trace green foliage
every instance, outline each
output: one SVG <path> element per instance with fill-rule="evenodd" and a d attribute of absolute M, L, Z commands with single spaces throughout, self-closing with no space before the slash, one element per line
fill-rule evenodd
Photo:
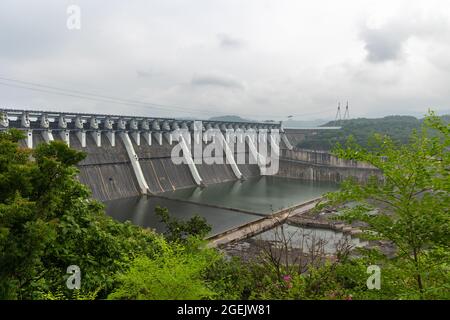
<path fill-rule="evenodd" d="M 449 200 L 450 183 L 449 170 L 450 126 L 432 114 L 424 120 L 425 128 L 413 133 L 410 140 L 403 144 L 384 135 L 375 135 L 368 148 L 359 144 L 361 137 L 354 139 L 350 138 L 345 146 L 339 145 L 334 151 L 338 157 L 370 163 L 381 170 L 384 178 L 372 177 L 365 185 L 350 180 L 343 183 L 340 191 L 328 194 L 328 200 L 323 206 L 339 207 L 352 200 L 356 205 L 345 208 L 341 218 L 349 221 L 360 220 L 368 224 L 364 235 L 371 239 L 386 239 L 394 243 L 398 251 L 394 257 L 387 258 L 377 250 L 362 249 L 358 258 L 341 257 L 337 260 L 309 266 L 307 273 L 300 273 L 298 268 L 281 266 L 277 269 L 262 260 L 244 262 L 237 258 L 224 257 L 218 250 L 206 248 L 201 240 L 212 230 L 203 218 L 196 216 L 186 221 L 173 218 L 165 208 L 157 208 L 156 213 L 166 225 L 165 238 L 129 223 L 119 223 L 106 216 L 103 205 L 91 199 L 89 190 L 76 179 L 77 171 L 75 166 L 85 155 L 69 148 L 62 141 L 39 145 L 34 151 L 19 147 L 19 140 L 25 138 L 19 130 L 0 132 L 0 299 L 220 299 L 450 299 Z M 66 270 L 69 265 L 78 265 L 81 270 L 81 290 L 66 289 Z M 381 266 L 381 290 L 369 290 L 366 285 L 368 266 L 374 264 Z"/>
<path fill-rule="evenodd" d="M 207 224 L 206 219 L 195 214 L 193 217 L 186 221 L 181 220 L 170 216 L 168 209 L 157 206 L 155 210 L 156 215 L 160 217 L 161 222 L 165 223 L 166 229 L 164 234 L 167 240 L 172 242 L 175 241 L 186 241 L 188 237 L 192 236 L 200 238 L 204 238 L 211 230 L 211 226 Z"/>
<path fill-rule="evenodd" d="M 210 281 L 213 289 L 216 293 L 215 298 L 222 299 L 231 300 L 235 299 L 240 300 L 245 300 L 250 298 L 252 293 L 256 290 L 261 283 L 261 280 L 264 275 L 261 273 L 263 269 L 260 264 L 254 263 L 245 263 L 240 258 L 234 257 L 227 259 L 221 256 L 221 259 L 216 259 L 214 263 L 210 265 L 206 271 L 205 277 Z"/>
<path fill-rule="evenodd" d="M 66 144 L 56 141 L 49 144 L 40 144 L 33 150 L 19 148 L 18 141 L 24 137 L 19 131 L 0 132 L 0 299 L 26 299 L 50 297 L 53 292 L 63 294 L 65 298 L 75 298 L 80 295 L 89 296 L 93 293 L 102 297 L 111 289 L 114 274 L 125 269 L 135 257 L 143 255 L 152 256 L 159 250 L 153 233 L 132 225 L 115 222 L 104 214 L 103 205 L 91 199 L 89 190 L 76 179 L 77 169 L 73 166 L 84 157 L 83 153 L 68 148 Z M 80 267 L 82 274 L 82 292 L 68 290 L 65 286 L 67 266 L 75 264 Z"/>
<path fill-rule="evenodd" d="M 190 238 L 189 243 L 184 245 L 172 243 L 170 244 L 161 239 L 159 244 L 162 249 L 158 256 L 151 259 L 145 256 L 136 258 L 131 265 L 130 270 L 123 274 L 117 276 L 118 285 L 114 291 L 107 297 L 110 299 L 128 299 L 175 300 L 182 299 L 187 300 L 212 298 L 214 294 L 204 276 L 206 269 L 217 260 L 220 258 L 216 250 L 199 247 L 199 243 L 194 238 Z"/>
<path fill-rule="evenodd" d="M 342 218 L 350 222 L 357 220 L 365 222 L 370 226 L 366 229 L 366 235 L 372 238 L 386 239 L 394 243 L 398 251 L 392 263 L 403 267 L 402 278 L 413 292 L 412 297 L 431 298 L 441 298 L 437 295 L 448 280 L 448 255 L 437 254 L 437 252 L 449 252 L 450 219 L 449 210 L 450 206 L 449 147 L 449 126 L 432 113 L 425 120 L 425 126 L 420 133 L 414 132 L 408 144 L 398 144 L 388 137 L 379 135 L 374 136 L 374 144 L 370 150 L 359 145 L 351 138 L 345 146 L 338 145 L 334 151 L 335 155 L 342 158 L 370 163 L 383 172 L 383 178 L 372 177 L 367 183 L 361 184 L 354 181 L 345 181 L 338 192 L 328 194 L 328 206 L 337 206 L 348 201 L 357 201 L 358 205 L 345 209 Z M 438 134 L 428 135 L 428 128 L 436 130 Z"/>
<path fill-rule="evenodd" d="M 362 118 L 338 121 L 332 121 L 323 126 L 340 126 L 341 130 L 323 130 L 314 135 L 309 136 L 303 141 L 298 144 L 297 147 L 306 149 L 321 150 L 332 150 L 336 143 L 344 144 L 349 136 L 353 136 L 357 144 L 367 148 L 371 148 L 371 141 L 374 134 L 378 134 L 384 136 L 388 136 L 397 143 L 402 144 L 408 144 L 410 135 L 414 130 L 419 131 L 425 120 L 416 118 L 411 116 L 387 116 L 387 117 L 376 119 L 370 119 Z M 450 120 L 445 115 L 442 119 Z"/>

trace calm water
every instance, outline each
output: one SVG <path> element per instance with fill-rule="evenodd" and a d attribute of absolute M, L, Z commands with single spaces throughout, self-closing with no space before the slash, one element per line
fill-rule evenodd
<path fill-rule="evenodd" d="M 188 219 L 194 215 L 197 214 L 205 218 L 212 228 L 211 235 L 223 232 L 236 226 L 250 222 L 262 218 L 255 215 L 240 213 L 225 209 L 213 208 L 201 205 L 181 202 L 180 201 L 143 196 L 132 198 L 115 200 L 106 202 L 106 210 L 107 214 L 120 221 L 130 221 L 135 224 L 140 226 L 153 228 L 160 232 L 164 232 L 164 226 L 159 222 L 159 218 L 155 215 L 154 210 L 156 206 L 166 207 L 172 216 L 181 219 Z"/>
<path fill-rule="evenodd" d="M 303 250 L 307 251 L 315 245 L 317 249 L 318 242 L 321 241 L 325 253 L 335 253 L 337 246 L 338 246 L 346 241 L 355 247 L 361 247 L 367 243 L 355 237 L 352 237 L 346 234 L 332 230 L 306 227 L 299 227 L 287 224 L 281 226 L 264 232 L 253 237 L 253 238 L 261 240 L 283 243 L 283 239 L 287 239 L 289 244 L 294 248 L 303 248 Z"/>
<path fill-rule="evenodd" d="M 197 187 L 182 189 L 163 193 L 163 195 L 172 199 L 179 199 L 192 201 L 198 203 L 216 205 L 229 208 L 241 209 L 264 214 L 269 214 L 291 206 L 299 204 L 318 197 L 327 192 L 337 190 L 337 184 L 328 182 L 322 182 L 306 181 L 273 176 L 264 176 L 251 178 L 244 181 L 231 181 L 218 184 L 214 184 L 202 189 Z"/>
<path fill-rule="evenodd" d="M 156 206 L 166 207 L 173 216 L 178 218 L 187 219 L 197 214 L 205 218 L 212 227 L 211 235 L 223 232 L 232 228 L 262 218 L 259 216 L 233 211 L 225 208 L 241 209 L 259 213 L 266 214 L 310 200 L 319 196 L 326 192 L 336 190 L 336 184 L 266 176 L 253 178 L 243 181 L 234 181 L 211 185 L 203 189 L 198 187 L 182 189 L 163 193 L 168 199 L 152 197 L 140 197 L 115 200 L 106 202 L 107 214 L 120 221 L 129 221 L 140 226 L 153 228 L 159 231 L 164 231 L 163 226 L 153 211 Z M 225 207 L 224 209 L 206 206 L 201 204 L 210 204 Z M 188 203 L 177 200 L 188 200 L 196 203 Z"/>

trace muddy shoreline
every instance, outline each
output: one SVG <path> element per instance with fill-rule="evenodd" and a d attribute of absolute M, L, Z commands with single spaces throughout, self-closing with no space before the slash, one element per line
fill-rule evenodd
<path fill-rule="evenodd" d="M 239 257 L 245 261 L 262 259 L 265 256 L 271 255 L 278 256 L 287 256 L 288 262 L 293 263 L 307 264 L 313 262 L 329 260 L 336 260 L 337 253 L 341 254 L 343 250 L 348 250 L 351 256 L 358 256 L 357 246 L 352 245 L 351 242 L 343 243 L 336 245 L 341 247 L 336 249 L 335 253 L 326 252 L 320 249 L 320 241 L 318 241 L 315 249 L 307 248 L 304 247 L 300 248 L 294 244 L 287 244 L 281 236 L 277 239 L 263 239 L 257 235 L 249 238 L 226 244 L 219 247 L 226 255 L 231 256 Z M 291 216 L 283 224 L 297 227 L 301 230 L 304 228 L 332 231 L 343 235 L 348 239 L 359 239 L 366 224 L 362 222 L 356 222 L 349 224 L 335 219 L 337 212 L 317 212 L 309 211 L 302 214 Z M 395 255 L 395 247 L 388 241 L 371 241 L 364 241 L 361 247 L 368 248 L 379 248 L 386 256 L 391 257 Z"/>

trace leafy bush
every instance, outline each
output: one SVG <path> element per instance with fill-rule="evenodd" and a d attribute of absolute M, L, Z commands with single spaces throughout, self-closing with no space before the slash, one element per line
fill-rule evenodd
<path fill-rule="evenodd" d="M 67 278 L 66 269 L 69 265 L 79 265 L 82 275 L 82 292 L 86 295 L 96 291 L 101 298 L 110 290 L 114 274 L 127 268 L 130 262 L 138 255 L 153 256 L 158 250 L 155 234 L 138 227 L 114 221 L 105 215 L 103 205 L 91 199 L 89 190 L 76 179 L 77 170 L 74 165 L 84 158 L 84 154 L 68 147 L 65 143 L 56 141 L 46 144 L 39 144 L 35 150 L 23 149 L 18 146 L 18 141 L 23 138 L 23 134 L 15 129 L 7 132 L 0 132 L 0 299 L 23 299 L 42 298 L 53 292 L 59 292 L 67 298 L 73 297 L 74 292 L 66 288 L 65 283 Z"/>
<path fill-rule="evenodd" d="M 155 210 L 156 215 L 160 217 L 161 222 L 165 223 L 166 230 L 164 233 L 164 235 L 168 241 L 173 241 L 184 242 L 191 236 L 203 238 L 211 231 L 211 226 L 207 223 L 205 218 L 195 215 L 193 217 L 186 221 L 181 220 L 170 216 L 168 209 L 157 206 Z"/>
<path fill-rule="evenodd" d="M 146 256 L 137 257 L 132 263 L 129 270 L 126 273 L 120 274 L 116 277 L 118 284 L 116 288 L 108 297 L 110 299 L 127 299 L 176 300 L 209 299 L 213 297 L 214 293 L 211 289 L 209 283 L 204 276 L 205 270 L 219 258 L 218 254 L 214 249 L 198 248 L 199 242 L 193 238 L 189 238 L 189 244 L 182 245 L 173 243 L 169 244 L 163 239 L 159 239 L 159 244 L 162 250 L 158 255 L 150 259 Z"/>

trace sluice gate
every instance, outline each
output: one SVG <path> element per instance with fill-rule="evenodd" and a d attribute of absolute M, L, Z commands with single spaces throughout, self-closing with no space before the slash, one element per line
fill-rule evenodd
<path fill-rule="evenodd" d="M 16 128 L 25 132 L 27 138 L 20 142 L 23 147 L 34 148 L 39 144 L 59 140 L 63 141 L 73 148 L 85 152 L 87 156 L 79 165 L 79 180 L 91 188 L 94 198 L 104 201 L 135 196 L 143 193 L 154 194 L 187 187 L 200 186 L 261 175 L 261 165 L 250 160 L 254 151 L 253 140 L 243 139 L 245 149 L 230 148 L 235 141 L 227 141 L 224 136 L 225 132 L 245 133 L 274 132 L 285 135 L 281 123 L 202 121 L 200 129 L 195 127 L 197 121 L 189 120 L 80 113 L 3 109 L 0 113 L 0 130 Z M 200 162 L 194 161 L 195 147 L 201 145 L 203 151 L 213 144 L 213 139 L 207 135 L 209 129 L 218 129 L 221 146 L 225 152 L 221 163 L 209 163 L 207 157 Z M 184 162 L 175 164 L 172 158 L 173 147 L 181 141 L 175 133 L 183 129 L 188 133 L 186 145 L 180 155 L 184 156 Z M 245 164 L 236 160 L 245 158 Z M 282 138 L 285 144 L 288 138 Z M 190 146 L 191 154 L 186 150 Z"/>

